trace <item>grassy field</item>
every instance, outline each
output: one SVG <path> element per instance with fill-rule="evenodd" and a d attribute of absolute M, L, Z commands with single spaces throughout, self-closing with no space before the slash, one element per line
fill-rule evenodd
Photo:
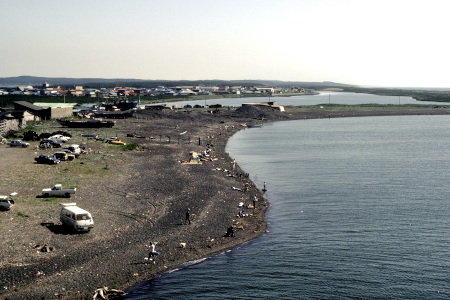
<path fill-rule="evenodd" d="M 11 219 L 11 215 L 22 218 L 29 218 L 35 216 L 36 208 L 43 208 L 68 201 L 64 198 L 39 198 L 42 188 L 49 188 L 58 183 L 66 187 L 85 187 L 90 186 L 102 179 L 116 176 L 121 165 L 127 162 L 125 157 L 117 158 L 121 151 L 127 151 L 136 149 L 136 144 L 124 145 L 111 145 L 99 140 L 88 139 L 81 136 L 82 133 L 96 134 L 100 137 L 105 138 L 120 136 L 120 128 L 79 129 L 75 128 L 67 129 L 63 128 L 55 121 L 41 121 L 37 122 L 31 122 L 27 128 L 11 133 L 19 139 L 25 131 L 32 130 L 38 133 L 50 133 L 60 130 L 68 131 L 73 136 L 67 144 L 84 144 L 90 154 L 83 154 L 78 158 L 72 161 L 62 161 L 57 165 L 36 164 L 34 158 L 38 153 L 49 154 L 56 152 L 61 148 L 47 149 L 38 149 L 39 141 L 30 141 L 29 148 L 12 148 L 6 145 L 0 145 L 0 163 L 5 178 L 0 184 L 0 194 L 4 195 L 14 192 L 19 192 L 15 199 L 17 208 L 9 212 L 0 214 L 0 223 Z M 124 136 L 121 140 L 126 141 Z"/>

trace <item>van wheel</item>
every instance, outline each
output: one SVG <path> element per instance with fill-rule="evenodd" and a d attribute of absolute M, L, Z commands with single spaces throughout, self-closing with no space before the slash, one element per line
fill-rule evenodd
<path fill-rule="evenodd" d="M 51 196 L 47 193 L 46 192 L 43 196 L 47 198 Z"/>
<path fill-rule="evenodd" d="M 66 193 L 65 196 L 66 198 L 70 198 L 71 197 L 69 193 Z"/>

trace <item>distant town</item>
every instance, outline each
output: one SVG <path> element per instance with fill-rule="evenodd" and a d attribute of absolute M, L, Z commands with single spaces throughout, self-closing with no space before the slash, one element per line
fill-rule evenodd
<path fill-rule="evenodd" d="M 34 86 L 28 85 L 8 87 L 0 87 L 0 96 L 5 95 L 15 95 L 20 96 L 24 95 L 33 96 L 67 96 L 82 97 L 101 98 L 105 99 L 112 98 L 124 98 L 132 96 L 136 97 L 141 96 L 157 96 L 161 95 L 172 96 L 213 95 L 233 94 L 237 95 L 246 94 L 278 94 L 305 93 L 309 90 L 301 87 L 259 87 L 229 86 L 181 86 L 167 87 L 161 86 L 150 88 L 116 87 L 112 88 L 87 88 L 82 85 L 77 85 L 69 87 L 53 86 L 49 83 L 45 83 L 40 86 Z"/>
<path fill-rule="evenodd" d="M 174 86 L 170 87 L 160 86 L 149 88 L 124 87 L 104 88 L 89 88 L 83 85 L 63 86 L 53 86 L 49 83 L 35 85 L 0 86 L 0 136 L 5 136 L 8 132 L 22 129 L 26 127 L 28 121 L 35 121 L 57 119 L 65 126 L 78 126 L 82 125 L 97 126 L 114 124 L 114 121 L 97 122 L 87 121 L 71 121 L 62 119 L 70 117 L 78 117 L 91 119 L 121 119 L 133 117 L 137 110 L 159 110 L 172 109 L 170 105 L 158 104 L 161 100 L 168 101 L 176 101 L 181 98 L 202 97 L 208 98 L 223 97 L 240 97 L 251 96 L 307 94 L 312 91 L 299 87 L 229 86 Z M 273 110 L 284 111 L 284 107 L 276 105 L 270 101 L 259 105 Z M 217 109 L 222 106 L 218 104 L 208 105 L 208 109 Z M 191 106 L 187 105 L 182 108 L 197 108 L 204 107 L 199 105 Z M 174 109 L 179 109 L 178 105 L 174 105 Z M 251 105 L 258 105 L 256 102 Z"/>

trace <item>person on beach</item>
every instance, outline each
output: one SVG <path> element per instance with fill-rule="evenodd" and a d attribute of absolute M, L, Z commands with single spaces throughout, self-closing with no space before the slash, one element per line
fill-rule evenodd
<path fill-rule="evenodd" d="M 256 204 L 258 200 L 256 195 L 255 194 L 253 201 L 253 208 L 256 209 Z"/>
<path fill-rule="evenodd" d="M 190 217 L 190 209 L 188 208 L 186 212 L 185 221 L 185 225 L 186 223 L 191 224 Z"/>
<path fill-rule="evenodd" d="M 227 229 L 227 233 L 226 231 L 225 237 L 234 237 L 234 230 L 233 226 L 231 226 Z"/>
<path fill-rule="evenodd" d="M 158 255 L 160 255 L 160 253 L 155 250 L 156 243 L 150 242 L 150 245 L 146 247 L 150 248 L 149 249 L 149 253 L 147 259 L 148 260 L 152 260 Z"/>

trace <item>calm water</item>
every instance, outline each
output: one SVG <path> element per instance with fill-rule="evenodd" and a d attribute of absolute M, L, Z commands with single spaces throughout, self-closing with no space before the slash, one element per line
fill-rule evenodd
<path fill-rule="evenodd" d="M 192 105 L 206 105 L 219 104 L 226 106 L 238 107 L 242 105 L 242 103 L 263 102 L 272 101 L 279 105 L 290 106 L 316 105 L 325 104 L 338 104 L 347 105 L 370 104 L 390 104 L 394 105 L 403 104 L 443 105 L 448 105 L 448 103 L 422 101 L 418 101 L 410 97 L 387 96 L 383 96 L 361 93 L 337 92 L 322 92 L 318 95 L 309 95 L 285 97 L 259 97 L 231 98 L 209 99 L 208 100 L 184 101 L 165 103 L 169 106 L 176 105 L 183 107 L 188 104 Z"/>
<path fill-rule="evenodd" d="M 269 233 L 260 238 L 234 250 L 142 284 L 130 290 L 127 299 L 397 299 L 450 299 L 450 208 L 449 199 L 450 159 L 450 118 L 446 116 L 404 116 L 400 117 L 374 117 L 289 121 L 265 125 L 261 128 L 249 129 L 239 132 L 230 140 L 227 149 L 260 187 L 267 181 L 271 208 L 268 213 Z"/>

